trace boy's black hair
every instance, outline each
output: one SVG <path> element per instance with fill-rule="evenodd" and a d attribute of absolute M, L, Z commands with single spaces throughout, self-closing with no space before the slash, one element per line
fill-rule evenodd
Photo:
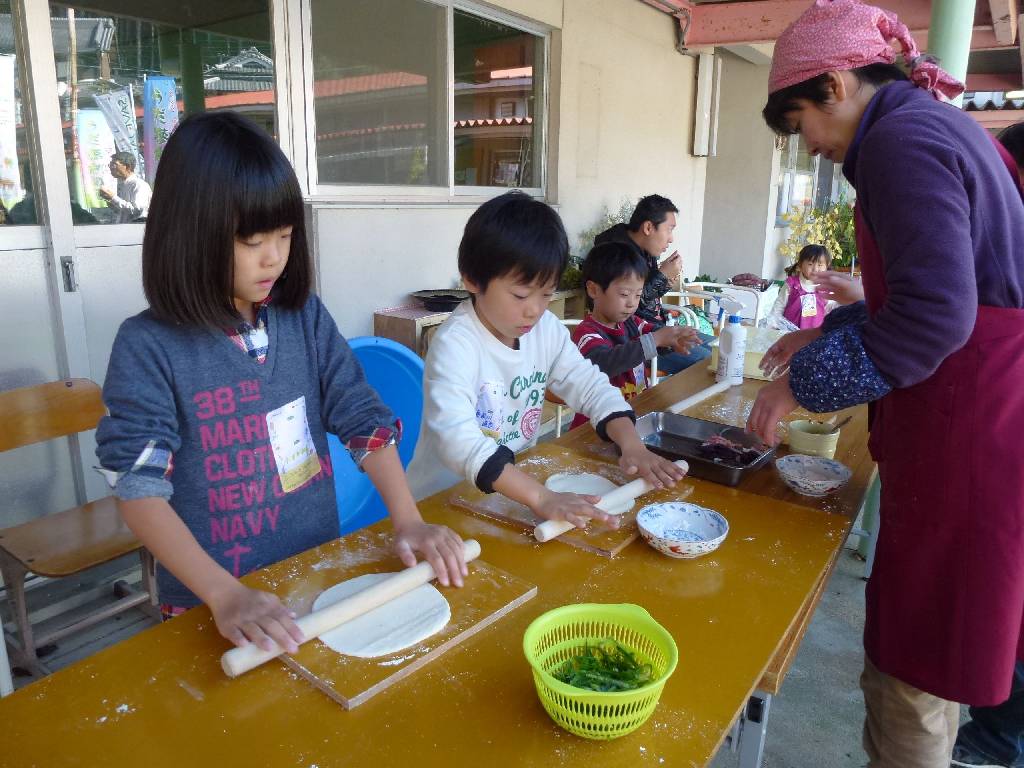
<path fill-rule="evenodd" d="M 124 151 L 120 151 L 114 153 L 110 158 L 126 166 L 132 173 L 136 168 L 136 160 L 135 156 L 132 152 Z"/>
<path fill-rule="evenodd" d="M 635 232 L 639 231 L 645 221 L 649 221 L 657 228 L 667 217 L 668 213 L 678 213 L 678 209 L 670 199 L 656 194 L 652 194 L 641 198 L 634 209 L 628 224 L 628 230 Z"/>
<path fill-rule="evenodd" d="M 771 94 L 762 112 L 765 122 L 777 135 L 784 136 L 794 134 L 784 115 L 798 108 L 797 100 L 805 100 L 817 105 L 829 103 L 831 96 L 828 89 L 829 77 L 827 72 L 804 81 L 782 89 Z M 861 83 L 877 86 L 900 80 L 907 80 L 906 74 L 895 64 L 876 63 L 849 70 Z"/>
<path fill-rule="evenodd" d="M 144 236 L 142 259 L 143 287 L 153 313 L 164 322 L 219 328 L 237 327 L 241 318 L 232 301 L 235 239 L 293 226 L 287 268 L 273 289 L 275 307 L 300 309 L 308 298 L 313 272 L 307 246 L 302 195 L 294 171 L 277 144 L 264 130 L 234 112 L 199 113 L 183 120 L 167 142 L 160 160 Z"/>
<path fill-rule="evenodd" d="M 591 249 L 581 266 L 582 279 L 584 288 L 591 281 L 597 284 L 605 292 L 613 281 L 628 275 L 635 275 L 642 280 L 646 280 L 649 269 L 645 258 L 635 249 L 622 242 L 609 241 L 598 245 Z M 588 309 L 593 309 L 593 299 L 586 293 L 586 305 Z"/>
<path fill-rule="evenodd" d="M 1024 122 L 1020 122 L 1002 129 L 997 138 L 1000 142 L 1013 157 L 1019 168 L 1024 168 Z"/>
<path fill-rule="evenodd" d="M 790 276 L 796 274 L 799 269 L 800 264 L 808 261 L 815 262 L 821 258 L 825 258 L 827 267 L 831 265 L 831 257 L 826 247 L 819 244 L 808 244 L 803 247 L 798 255 L 797 261 L 785 269 L 786 274 Z"/>
<path fill-rule="evenodd" d="M 526 284 L 557 284 L 567 265 L 569 248 L 567 236 L 560 217 L 550 206 L 519 191 L 511 191 L 490 200 L 480 206 L 468 220 L 458 251 L 458 269 L 461 274 L 476 283 L 483 292 L 493 279 L 510 275 Z"/>

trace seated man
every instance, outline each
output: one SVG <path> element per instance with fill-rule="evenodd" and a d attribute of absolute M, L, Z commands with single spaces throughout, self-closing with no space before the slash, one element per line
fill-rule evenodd
<path fill-rule="evenodd" d="M 659 265 L 658 257 L 672 243 L 678 209 L 669 199 L 659 195 L 650 195 L 641 199 L 635 208 L 628 224 L 618 224 L 599 234 L 595 239 L 595 246 L 612 241 L 626 244 L 644 258 L 648 268 L 642 297 L 636 314 L 657 328 L 666 325 L 667 317 L 661 305 L 661 297 L 671 289 L 671 284 L 678 280 L 682 267 L 682 257 L 677 251 Z M 710 356 L 711 352 L 707 344 L 713 337 L 701 335 L 701 342 L 685 354 L 671 349 L 659 349 L 658 368 L 666 374 L 674 374 Z"/>

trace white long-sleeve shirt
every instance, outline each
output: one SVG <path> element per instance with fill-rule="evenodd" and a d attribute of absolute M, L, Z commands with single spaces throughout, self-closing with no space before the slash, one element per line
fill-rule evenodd
<path fill-rule="evenodd" d="M 117 182 L 116 194 L 106 202 L 109 207 L 117 211 L 116 223 L 127 223 L 147 216 L 152 194 L 151 186 L 143 179 L 134 173 L 125 179 Z"/>
<path fill-rule="evenodd" d="M 586 414 L 596 426 L 612 414 L 632 411 L 617 388 L 610 384 L 608 377 L 580 354 L 563 324 L 550 312 L 545 312 L 535 327 L 519 339 L 519 350 L 504 345 L 481 323 L 470 301 L 463 302 L 436 332 L 428 351 L 424 375 L 424 408 L 419 440 L 408 474 L 411 489 L 418 500 L 466 479 L 477 484 L 481 469 L 504 445 L 515 454 L 536 444 L 546 389 L 550 389 L 576 411 Z"/>

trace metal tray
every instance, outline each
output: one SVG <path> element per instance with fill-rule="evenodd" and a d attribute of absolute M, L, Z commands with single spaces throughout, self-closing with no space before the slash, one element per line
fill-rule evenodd
<path fill-rule="evenodd" d="M 731 427 L 716 423 L 666 412 L 653 412 L 639 418 L 635 426 L 641 439 L 650 450 L 671 459 L 685 459 L 690 465 L 690 475 L 729 486 L 736 486 L 747 474 L 756 471 L 769 462 L 775 452 L 774 448 L 768 448 L 748 465 L 733 464 L 723 459 L 711 459 L 701 454 L 699 446 L 713 435 L 721 435 L 742 445 L 750 447 L 761 447 L 757 438 L 744 432 L 741 427 Z"/>

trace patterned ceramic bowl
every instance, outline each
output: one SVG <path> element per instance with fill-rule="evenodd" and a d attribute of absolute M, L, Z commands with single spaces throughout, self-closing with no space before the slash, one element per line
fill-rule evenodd
<path fill-rule="evenodd" d="M 791 454 L 776 460 L 775 465 L 781 477 L 790 488 L 803 495 L 815 497 L 823 497 L 840 489 L 850 480 L 852 473 L 849 468 L 837 461 L 821 457 L 798 454 Z"/>
<path fill-rule="evenodd" d="M 645 506 L 637 514 L 637 523 L 643 537 L 653 547 L 664 554 L 676 558 L 694 558 L 711 552 L 718 548 L 727 536 L 729 527 L 726 519 L 714 510 L 683 502 L 666 502 Z"/>

